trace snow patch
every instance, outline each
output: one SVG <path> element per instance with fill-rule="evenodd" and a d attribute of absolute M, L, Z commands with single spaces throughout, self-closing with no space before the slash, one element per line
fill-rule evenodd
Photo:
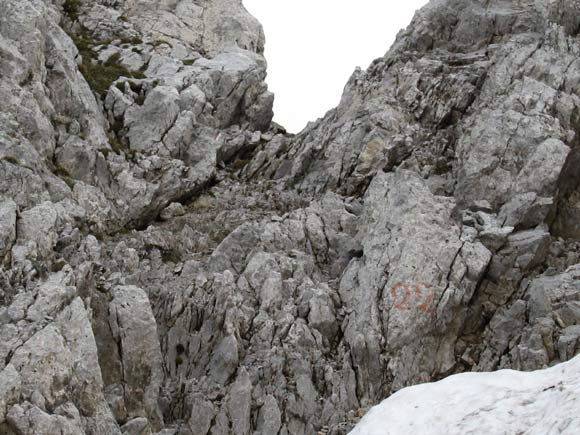
<path fill-rule="evenodd" d="M 512 434 L 531 435 L 580 434 L 580 355 L 572 360 L 544 370 L 533 372 L 521 372 L 506 370 L 489 373 L 467 373 L 456 375 L 435 383 L 419 385 L 401 390 L 370 410 L 353 431 L 348 435 L 433 435 L 440 434 L 451 435 Z"/>

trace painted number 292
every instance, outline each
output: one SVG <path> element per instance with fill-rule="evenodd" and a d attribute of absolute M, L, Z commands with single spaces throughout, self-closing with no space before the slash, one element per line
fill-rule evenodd
<path fill-rule="evenodd" d="M 395 303 L 394 308 L 403 311 L 417 311 L 427 313 L 433 313 L 433 303 L 435 295 L 435 291 L 432 285 L 421 283 L 413 285 L 413 286 L 399 282 L 391 287 L 391 294 Z"/>

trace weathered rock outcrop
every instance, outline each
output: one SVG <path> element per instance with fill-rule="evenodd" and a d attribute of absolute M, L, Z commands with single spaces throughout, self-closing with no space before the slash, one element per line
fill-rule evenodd
<path fill-rule="evenodd" d="M 434 0 L 421 10 L 385 56 L 353 74 L 338 107 L 294 137 L 271 122 L 273 96 L 266 88 L 262 29 L 237 0 L 123 1 L 0 0 L 0 262 L 0 432 L 10 435 L 35 434 L 284 435 L 345 434 L 365 410 L 401 388 L 463 372 L 510 368 L 531 371 L 569 360 L 580 351 L 579 157 L 580 109 L 578 2 Z"/>

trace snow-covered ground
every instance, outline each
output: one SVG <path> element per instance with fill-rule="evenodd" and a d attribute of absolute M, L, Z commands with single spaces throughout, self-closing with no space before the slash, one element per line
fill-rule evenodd
<path fill-rule="evenodd" d="M 529 435 L 552 435 L 559 434 L 580 435 L 580 356 L 570 361 L 545 370 L 526 373 L 506 370 L 490 373 L 469 373 L 452 376 L 437 383 L 419 385 L 401 390 L 369 411 L 359 424 L 349 435 Z"/>

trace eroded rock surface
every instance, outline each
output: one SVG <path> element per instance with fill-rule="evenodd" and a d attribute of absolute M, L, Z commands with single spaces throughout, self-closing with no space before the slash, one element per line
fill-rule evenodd
<path fill-rule="evenodd" d="M 267 90 L 263 30 L 238 0 L 170 1 L 0 0 L 0 253 L 0 432 L 10 435 L 33 434 L 283 435 L 346 434 L 367 408 L 404 387 L 440 379 L 456 373 L 507 368 L 532 371 L 569 360 L 580 351 L 580 285 L 578 145 L 580 102 L 578 7 L 575 1 L 541 2 L 436 0 L 421 9 L 387 54 L 350 78 L 339 106 L 294 137 L 272 122 L 273 95 Z"/>

